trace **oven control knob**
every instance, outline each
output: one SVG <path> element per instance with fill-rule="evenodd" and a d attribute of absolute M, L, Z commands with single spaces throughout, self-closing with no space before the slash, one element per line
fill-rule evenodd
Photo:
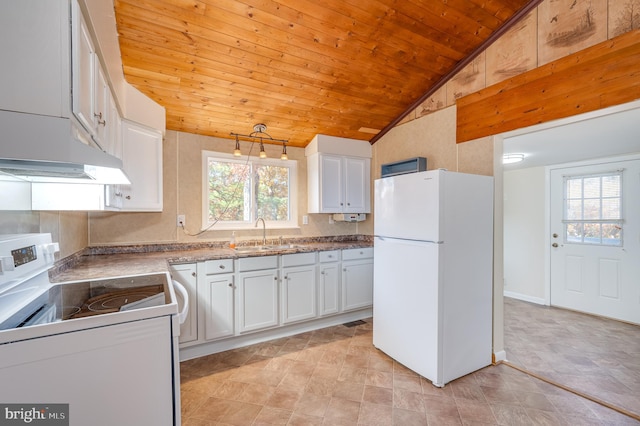
<path fill-rule="evenodd" d="M 11 271 L 15 270 L 15 266 L 13 257 L 11 256 L 0 256 L 0 273 Z"/>

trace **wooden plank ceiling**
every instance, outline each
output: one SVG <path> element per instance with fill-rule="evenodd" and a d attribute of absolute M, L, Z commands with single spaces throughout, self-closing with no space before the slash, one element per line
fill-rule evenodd
<path fill-rule="evenodd" d="M 289 139 L 289 145 L 303 147 L 318 133 L 370 141 L 374 135 L 369 129 L 382 129 L 400 116 L 434 86 L 449 76 L 455 67 L 479 49 L 527 5 L 529 0 L 149 0 L 114 0 L 124 73 L 128 82 L 166 108 L 167 129 L 230 139 L 230 132 L 249 134 L 256 123 L 265 123 L 272 138 Z"/>

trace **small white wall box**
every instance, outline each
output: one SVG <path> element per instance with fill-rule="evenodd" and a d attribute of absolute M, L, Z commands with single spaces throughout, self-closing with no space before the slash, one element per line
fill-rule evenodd
<path fill-rule="evenodd" d="M 362 213 L 357 214 L 353 213 L 336 213 L 338 214 L 333 214 L 333 217 L 334 221 L 349 222 L 360 222 L 365 220 L 366 218 L 366 214 Z"/>
<path fill-rule="evenodd" d="M 427 170 L 427 159 L 424 157 L 417 157 L 409 159 L 392 163 L 383 164 L 381 167 L 381 177 L 385 177 L 398 175 L 402 174 L 419 172 Z"/>

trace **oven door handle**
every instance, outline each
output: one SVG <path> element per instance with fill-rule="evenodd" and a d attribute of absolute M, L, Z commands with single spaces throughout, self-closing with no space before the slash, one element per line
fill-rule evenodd
<path fill-rule="evenodd" d="M 183 301 L 184 305 L 181 310 L 178 314 L 179 323 L 182 324 L 186 321 L 189 309 L 189 297 L 188 293 L 186 289 L 182 284 L 175 280 L 173 280 L 173 285 L 176 290 L 181 294 Z"/>

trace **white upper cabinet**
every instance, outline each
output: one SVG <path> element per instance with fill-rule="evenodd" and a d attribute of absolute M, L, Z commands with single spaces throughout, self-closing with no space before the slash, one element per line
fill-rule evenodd
<path fill-rule="evenodd" d="M 350 139 L 332 137 L 318 134 L 306 148 L 308 181 L 308 213 L 370 213 L 370 168 L 371 148 L 369 142 Z"/>
<path fill-rule="evenodd" d="M 146 127 L 123 119 L 122 124 L 123 162 L 124 170 L 131 181 L 131 185 L 121 185 L 123 198 L 122 211 L 162 211 L 163 205 L 162 162 L 162 133 Z"/>
<path fill-rule="evenodd" d="M 112 139 L 117 136 L 112 131 L 112 123 L 117 118 L 111 115 L 115 112 L 111 107 L 112 93 L 105 73 L 96 50 L 85 19 L 78 4 L 75 0 L 72 4 L 72 109 L 73 113 L 97 144 L 105 151 L 109 152 L 109 147 L 113 144 Z"/>
<path fill-rule="evenodd" d="M 72 2 L 72 38 L 71 42 L 72 48 L 72 109 L 73 113 L 83 126 L 91 135 L 95 135 L 94 126 L 94 107 L 95 79 L 96 73 L 94 68 L 96 64 L 95 58 L 95 51 L 92 39 L 85 21 L 77 2 Z"/>
<path fill-rule="evenodd" d="M 16 111 L 56 117 L 65 117 L 69 115 L 70 71 L 70 44 L 68 2 L 62 1 L 2 1 L 0 5 L 0 50 L 2 54 L 2 65 L 0 69 L 0 110 Z"/>
<path fill-rule="evenodd" d="M 308 164 L 308 171 L 315 173 L 314 179 L 317 183 L 314 188 L 314 193 L 317 186 L 318 190 L 309 201 L 309 212 L 318 213 L 331 213 L 343 211 L 344 205 L 344 194 L 343 159 L 338 156 L 316 154 L 317 157 L 309 157 L 308 162 L 314 164 Z M 311 194 L 311 189 L 308 194 Z"/>
<path fill-rule="evenodd" d="M 370 213 L 370 158 L 343 157 L 344 173 L 344 189 L 345 193 L 344 202 L 344 213 Z"/>
<path fill-rule="evenodd" d="M 93 118 L 93 127 L 95 134 L 95 139 L 106 152 L 111 144 L 111 139 L 114 135 L 109 132 L 112 118 L 110 114 L 111 112 L 111 92 L 108 83 L 97 56 L 95 56 L 94 64 L 95 76 L 95 87 Z"/>

